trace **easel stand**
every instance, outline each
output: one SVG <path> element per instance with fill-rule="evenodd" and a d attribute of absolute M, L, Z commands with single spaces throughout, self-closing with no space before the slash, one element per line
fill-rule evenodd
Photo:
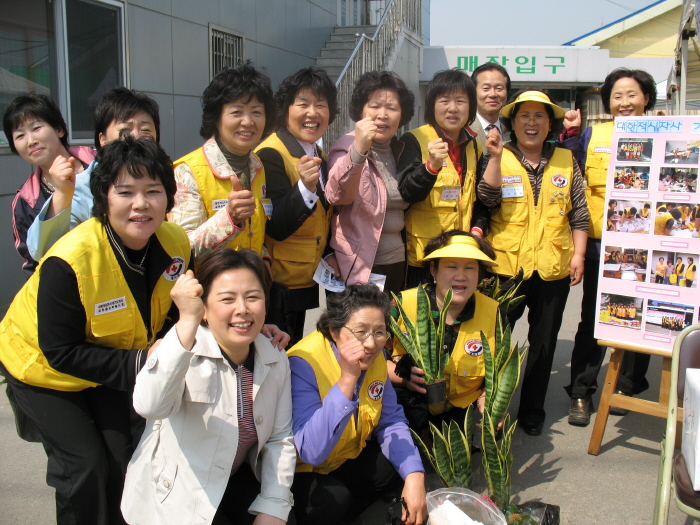
<path fill-rule="evenodd" d="M 668 350 L 660 350 L 602 340 L 598 340 L 598 345 L 611 348 L 611 356 L 589 444 L 588 453 L 594 455 L 599 454 L 611 406 L 666 419 L 667 415 L 669 395 L 671 382 L 671 372 L 672 352 Z M 625 351 L 629 351 L 663 357 L 658 403 L 614 393 L 615 391 Z M 682 421 L 682 409 L 678 409 L 678 421 Z"/>

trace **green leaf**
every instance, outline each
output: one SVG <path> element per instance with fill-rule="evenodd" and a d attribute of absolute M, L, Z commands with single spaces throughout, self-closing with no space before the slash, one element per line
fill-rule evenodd
<path fill-rule="evenodd" d="M 417 318 L 416 322 L 417 328 L 417 340 L 420 351 L 422 355 L 421 361 L 424 366 L 422 367 L 424 371 L 426 383 L 430 384 L 434 382 L 435 372 L 435 368 L 430 349 L 430 329 L 429 325 L 433 325 L 430 302 L 423 286 L 418 286 L 417 291 Z"/>
<path fill-rule="evenodd" d="M 431 423 L 430 427 L 433 437 L 433 453 L 436 459 L 436 471 L 447 487 L 452 486 L 455 482 L 454 475 L 451 467 L 451 463 L 449 445 L 444 435 Z"/>
<path fill-rule="evenodd" d="M 453 472 L 455 476 L 459 481 L 463 482 L 464 478 L 469 479 L 471 467 L 470 463 L 471 459 L 471 446 L 467 442 L 466 437 L 459 428 L 459 426 L 453 419 L 449 426 L 449 445 L 452 456 L 453 468 Z M 458 485 L 464 488 L 469 488 L 465 485 Z"/>

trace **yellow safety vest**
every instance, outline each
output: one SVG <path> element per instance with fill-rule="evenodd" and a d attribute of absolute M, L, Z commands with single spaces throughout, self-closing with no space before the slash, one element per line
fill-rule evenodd
<path fill-rule="evenodd" d="M 495 330 L 498 311 L 498 302 L 478 292 L 474 292 L 476 304 L 473 318 L 460 324 L 456 342 L 451 352 L 450 359 L 444 370 L 444 374 L 447 382 L 447 401 L 442 405 L 431 405 L 430 410 L 434 415 L 448 410 L 452 406 L 465 408 L 475 401 L 481 394 L 481 388 L 486 374 L 481 337 L 481 330 L 485 334 L 493 352 L 495 348 Z M 417 288 L 401 292 L 401 304 L 414 323 L 417 318 Z M 405 350 L 401 345 L 398 339 L 394 338 L 394 355 L 404 354 Z M 403 320 L 399 319 L 399 327 L 404 328 Z"/>
<path fill-rule="evenodd" d="M 600 239 L 602 235 L 605 205 L 605 196 L 608 166 L 610 161 L 610 156 L 614 123 L 609 122 L 592 126 L 591 138 L 588 146 L 585 166 L 586 192 L 587 202 L 590 215 L 590 220 L 588 236 L 595 239 Z"/>
<path fill-rule="evenodd" d="M 407 236 L 408 264 L 412 266 L 421 266 L 425 246 L 432 239 L 442 233 L 453 229 L 470 230 L 473 207 L 476 200 L 476 180 L 478 159 L 483 155 L 477 140 L 470 140 L 466 147 L 466 164 L 463 168 L 463 184 L 452 161 L 448 156 L 427 198 L 420 202 L 412 204 L 405 217 Z M 440 137 L 432 126 L 428 124 L 410 131 L 421 146 L 422 161 L 426 162 L 429 158 L 428 143 Z M 458 199 L 444 199 L 446 186 L 459 188 Z"/>
<path fill-rule="evenodd" d="M 314 211 L 294 233 L 283 241 L 277 241 L 266 235 L 265 244 L 272 258 L 272 272 L 274 281 L 285 285 L 291 289 L 307 288 L 314 285 L 313 275 L 324 251 L 327 241 L 333 208 L 331 204 L 327 210 L 318 202 Z M 299 158 L 291 155 L 286 147 L 276 134 L 272 134 L 255 149 L 256 153 L 264 148 L 270 148 L 276 150 L 282 157 L 287 175 L 292 186 L 298 183 L 300 178 L 296 168 Z"/>
<path fill-rule="evenodd" d="M 173 168 L 183 163 L 187 164 L 192 172 L 197 183 L 200 195 L 206 209 L 208 218 L 212 217 L 218 210 L 226 206 L 228 202 L 228 196 L 232 189 L 229 177 L 234 174 L 232 169 L 230 174 L 219 174 L 210 164 L 206 157 L 203 146 L 173 162 Z M 267 218 L 263 204 L 261 200 L 266 198 L 266 181 L 264 169 L 258 158 L 251 152 L 255 162 L 260 165 L 256 174 L 251 169 L 251 190 L 255 199 L 256 208 L 254 214 L 245 224 L 245 228 L 231 241 L 226 246 L 235 250 L 242 248 L 248 248 L 262 255 L 266 222 Z"/>
<path fill-rule="evenodd" d="M 655 222 L 654 235 L 664 235 L 666 230 L 666 223 L 670 220 L 674 218 L 669 212 L 665 212 L 660 214 L 655 217 Z"/>
<path fill-rule="evenodd" d="M 639 210 L 639 213 L 642 218 L 646 218 L 649 216 L 650 212 L 650 208 L 644 208 L 644 207 Z"/>
<path fill-rule="evenodd" d="M 366 441 L 377 426 L 381 416 L 383 395 L 387 378 L 387 367 L 385 357 L 380 353 L 367 370 L 360 391 L 357 417 L 350 418 L 339 440 L 325 461 L 319 465 L 313 466 L 297 460 L 296 472 L 313 472 L 327 474 L 337 469 L 347 460 L 356 458 L 366 446 Z M 329 391 L 340 380 L 341 372 L 339 363 L 328 340 L 318 331 L 314 331 L 299 342 L 288 352 L 288 356 L 303 358 L 314 370 L 318 386 L 320 398 L 324 400 Z"/>
<path fill-rule="evenodd" d="M 571 258 L 573 254 L 573 240 L 567 215 L 572 210 L 571 193 L 574 172 L 572 152 L 557 147 L 544 170 L 537 206 L 534 201 L 534 195 L 527 172 L 515 155 L 509 149 L 504 149 L 501 162 L 501 171 L 503 176 L 519 177 L 523 187 L 524 196 L 503 198 L 500 207 L 492 212 L 489 239 L 495 249 L 497 266 L 490 271 L 505 276 L 514 276 L 522 266 L 525 279 L 529 279 L 535 270 L 544 281 L 558 280 L 569 275 Z"/>
<path fill-rule="evenodd" d="M 696 276 L 696 265 L 694 264 L 690 264 L 686 269 L 686 271 L 685 278 L 690 281 L 694 281 Z"/>
<path fill-rule="evenodd" d="M 50 257 L 58 257 L 70 265 L 76 275 L 80 297 L 86 313 L 85 340 L 90 343 L 111 347 L 118 351 L 148 348 L 163 326 L 171 304 L 170 292 L 178 276 L 186 271 L 190 258 L 191 250 L 188 238 L 183 229 L 175 224 L 164 222 L 155 234 L 166 253 L 173 257 L 173 265 L 166 270 L 156 284 L 151 299 L 150 339 L 135 300 L 124 277 L 103 225 L 94 217 L 70 232 L 54 245 L 42 260 L 37 270 L 17 294 L 0 326 L 0 360 L 14 378 L 29 385 L 63 391 L 79 391 L 98 384 L 56 371 L 50 366 L 38 345 L 37 308 L 37 295 L 43 262 Z"/>

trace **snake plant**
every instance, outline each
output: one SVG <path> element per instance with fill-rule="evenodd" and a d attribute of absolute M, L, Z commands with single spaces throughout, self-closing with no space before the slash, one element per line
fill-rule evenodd
<path fill-rule="evenodd" d="M 405 311 L 396 295 L 391 292 L 404 325 L 403 331 L 395 319 L 390 318 L 390 328 L 406 352 L 412 356 L 417 366 L 423 370 L 426 384 L 431 384 L 444 379 L 444 370 L 450 360 L 450 354 L 443 351 L 443 346 L 447 311 L 452 300 L 453 293 L 451 287 L 446 294 L 443 306 L 440 312 L 437 328 L 433 320 L 429 298 L 423 286 L 417 286 L 417 303 L 416 322 L 414 323 Z"/>
<path fill-rule="evenodd" d="M 486 372 L 485 377 L 486 394 L 481 436 L 482 459 L 490 498 L 503 510 L 509 505 L 511 486 L 511 469 L 513 462 L 511 444 L 517 421 L 512 422 L 507 412 L 510 402 L 519 382 L 521 369 L 527 350 L 512 342 L 510 326 L 505 326 L 499 311 L 496 329 L 494 350 L 483 332 L 481 334 Z M 413 437 L 446 486 L 469 488 L 472 470 L 471 461 L 471 450 L 474 407 L 470 406 L 467 411 L 462 429 L 454 420 L 448 424 L 444 422 L 441 430 L 431 423 L 432 445 L 425 444 L 415 432 Z M 485 283 L 484 292 L 500 302 L 505 311 L 517 305 L 523 298 L 515 295 L 522 279 L 522 272 L 518 275 L 497 288 L 495 276 L 493 283 Z M 497 436 L 499 421 L 503 421 L 500 442 Z"/>

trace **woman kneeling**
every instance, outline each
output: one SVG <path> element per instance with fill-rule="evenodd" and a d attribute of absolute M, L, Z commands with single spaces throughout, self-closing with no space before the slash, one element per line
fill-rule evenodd
<path fill-rule="evenodd" d="M 196 280 L 191 271 L 179 278 L 171 294 L 180 312 L 180 320 L 155 349 L 151 349 L 146 365 L 137 378 L 133 397 L 135 410 L 148 420 L 146 430 L 129 465 L 121 510 L 129 524 L 175 523 L 280 525 L 286 523 L 292 500 L 290 490 L 296 457 L 291 432 L 290 370 L 286 355 L 275 348 L 261 332 L 264 321 L 270 283 L 269 272 L 258 255 L 249 250 L 234 251 L 229 248 L 216 251 L 202 262 Z"/>
<path fill-rule="evenodd" d="M 402 519 L 407 525 L 422 524 L 427 516 L 423 466 L 408 429 L 403 411 L 396 401 L 396 394 L 387 377 L 387 365 L 382 350 L 387 339 L 388 299 L 375 285 L 350 285 L 344 292 L 327 297 L 327 310 L 318 321 L 317 330 L 296 344 L 289 353 L 292 372 L 292 388 L 295 441 L 300 458 L 293 486 L 297 523 L 305 524 L 349 523 L 382 495 L 404 482 L 402 496 L 405 502 Z"/>

